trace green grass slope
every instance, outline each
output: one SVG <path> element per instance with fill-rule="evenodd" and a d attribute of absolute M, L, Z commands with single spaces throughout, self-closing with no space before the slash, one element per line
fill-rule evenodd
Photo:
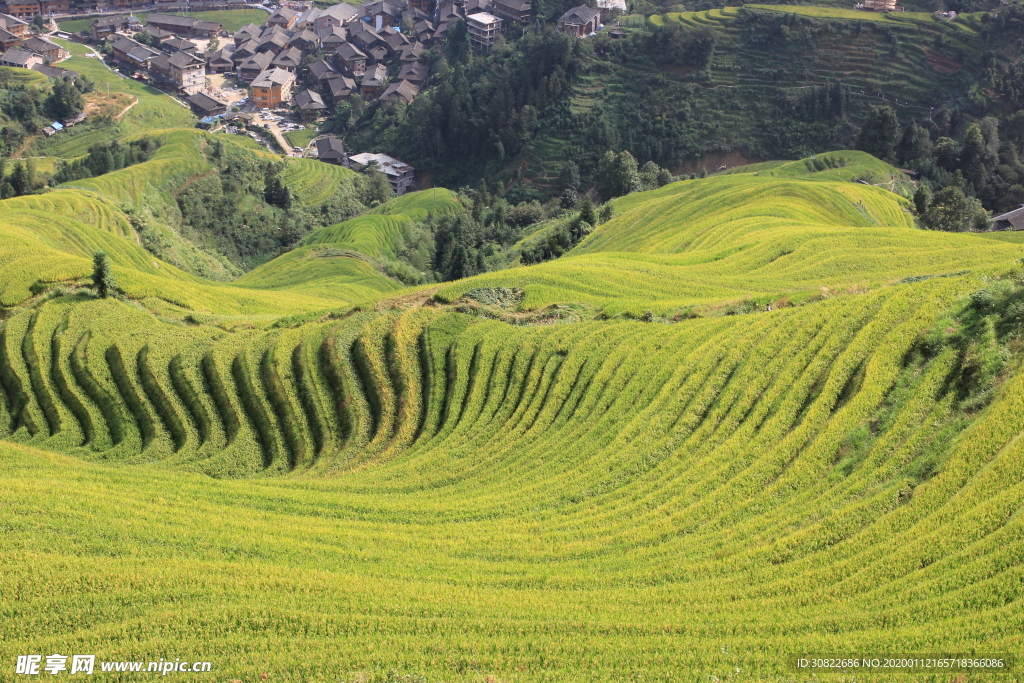
<path fill-rule="evenodd" d="M 617 681 L 626 670 L 653 682 L 745 676 L 757 680 L 792 680 L 787 658 L 797 652 L 1021 652 L 1024 448 L 1019 438 L 1024 382 L 1015 374 L 976 420 L 963 421 L 953 377 L 962 365 L 955 350 L 918 342 L 982 282 L 961 276 L 913 283 L 766 314 L 689 321 L 675 326 L 616 321 L 522 328 L 429 308 L 359 315 L 290 329 L 228 333 L 208 326 L 169 327 L 118 301 L 54 300 L 6 320 L 0 342 L 5 434 L 22 445 L 0 446 L 5 525 L 2 654 L 86 648 L 103 658 L 148 660 L 171 653 L 212 659 L 220 678 L 317 681 L 416 673 L 434 680 Z M 246 481 L 214 480 L 199 475 L 262 475 Z M 922 680 L 889 673 L 879 680 Z M 59 603 L 63 620 L 45 618 Z M 970 680 L 1004 680 L 975 672 Z"/>
<path fill-rule="evenodd" d="M 689 181 L 616 200 L 617 215 L 561 260 L 450 283 L 435 292 L 398 290 L 368 262 L 388 255 L 399 225 L 455 207 L 453 196 L 427 191 L 389 202 L 365 217 L 321 230 L 310 241 L 231 285 L 210 283 L 156 261 L 135 242 L 125 219 L 97 196 L 106 190 L 68 189 L 0 203 L 0 276 L 6 305 L 0 325 L 0 481 L 4 481 L 0 659 L 35 652 L 91 652 L 103 660 L 210 659 L 217 680 L 348 681 L 560 681 L 794 680 L 793 654 L 1024 653 L 1024 477 L 1021 244 L 914 229 L 903 199 L 882 189 L 822 176 L 806 166 L 780 178 L 761 171 Z M 597 319 L 567 324 L 509 324 L 506 311 L 447 305 L 471 287 L 524 286 L 526 308 L 573 302 L 627 313 L 803 293 L 802 305 L 665 322 Z M 44 262 L 51 281 L 80 278 L 96 246 L 108 249 L 133 300 L 97 299 L 82 290 L 27 302 Z M 879 681 L 946 681 L 949 676 L 887 673 Z M 969 681 L 1009 680 L 1007 676 L 973 671 Z M 846 673 L 817 675 L 822 682 L 850 681 Z"/>
<path fill-rule="evenodd" d="M 319 205 L 328 199 L 335 191 L 339 184 L 355 175 L 353 171 L 345 168 L 311 159 L 299 158 L 286 158 L 287 165 L 282 175 L 282 180 L 291 187 L 303 204 L 310 205 Z"/>
<path fill-rule="evenodd" d="M 83 55 L 93 53 L 90 46 L 54 39 L 71 52 L 73 56 L 61 63 L 62 67 L 84 74 L 95 82 L 97 91 L 126 93 L 138 101 L 114 120 L 95 118 L 50 138 L 38 138 L 33 147 L 33 154 L 57 156 L 67 158 L 86 155 L 90 146 L 140 133 L 182 127 L 192 127 L 197 119 L 188 108 L 155 88 L 143 84 L 114 72 L 107 68 L 100 59 Z"/>
<path fill-rule="evenodd" d="M 390 201 L 361 216 L 315 231 L 302 240 L 295 249 L 247 273 L 238 280 L 237 284 L 249 287 L 312 293 L 334 296 L 347 303 L 354 303 L 364 299 L 374 299 L 385 293 L 396 291 L 400 286 L 374 268 L 383 262 L 396 260 L 396 245 L 402 242 L 405 231 L 416 222 L 425 220 L 429 214 L 439 215 L 457 210 L 460 205 L 451 191 L 441 188 L 408 194 Z M 290 166 L 283 177 L 288 183 L 297 183 L 299 197 L 315 197 L 315 192 L 305 181 L 315 175 L 329 179 L 339 171 L 352 172 L 319 162 L 302 160 L 310 165 Z M 300 176 L 293 168 L 302 169 Z M 326 172 L 316 167 L 326 167 Z"/>
<path fill-rule="evenodd" d="M 911 276 L 930 276 L 1009 265 L 1012 260 L 1024 256 L 1018 245 L 967 234 L 936 233 L 916 229 L 906 200 L 885 189 L 848 181 L 866 172 L 884 171 L 888 166 L 850 154 L 851 166 L 819 171 L 801 161 L 736 173 L 678 182 L 653 191 L 628 195 L 614 201 L 617 216 L 599 227 L 565 257 L 538 265 L 488 273 L 443 286 L 437 295 L 449 302 L 476 287 L 519 287 L 525 289 L 524 309 L 576 302 L 598 307 L 609 313 L 674 315 L 691 306 L 750 299 L 764 306 L 782 296 L 802 300 L 822 293 L 877 286 Z"/>

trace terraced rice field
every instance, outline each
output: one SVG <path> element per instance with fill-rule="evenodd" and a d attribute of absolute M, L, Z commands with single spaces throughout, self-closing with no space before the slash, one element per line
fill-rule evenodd
<path fill-rule="evenodd" d="M 788 656 L 795 651 L 1020 651 L 1021 448 L 1016 445 L 1019 379 L 974 427 L 936 442 L 935 427 L 950 418 L 951 399 L 941 388 L 956 359 L 944 353 L 908 374 L 902 363 L 921 332 L 976 284 L 962 278 L 925 282 L 768 314 L 661 325 L 621 322 L 524 328 L 421 308 L 404 314 L 369 313 L 294 329 L 228 334 L 207 327 L 170 329 L 119 303 L 57 300 L 9 319 L 2 337 L 7 438 L 24 444 L 0 449 L 8 492 L 4 562 L 19 599 L 7 601 L 2 656 L 66 646 L 119 658 L 150 659 L 161 653 L 215 652 L 222 676 L 312 681 L 394 670 L 446 680 L 616 680 L 624 669 L 650 680 L 740 676 L 788 681 Z M 852 432 L 885 413 L 884 426 L 848 472 L 837 468 Z M 942 471 L 924 483 L 912 474 L 941 445 Z M 58 598 L 66 622 L 45 626 L 40 618 Z M 77 584 L 52 590 L 72 561 Z M 257 478 L 240 482 L 204 478 L 188 472 Z"/>
<path fill-rule="evenodd" d="M 0 202 L 0 274 L 7 281 L 0 335 L 1 584 L 0 660 L 31 652 L 95 653 L 101 660 L 209 659 L 217 681 L 559 681 L 796 680 L 790 659 L 797 653 L 1020 653 L 1024 650 L 1024 440 L 1024 379 L 1019 371 L 1019 307 L 985 308 L 1007 291 L 1022 301 L 1021 243 L 916 230 L 900 196 L 841 177 L 858 169 L 888 170 L 869 158 L 843 152 L 845 164 L 770 163 L 615 200 L 616 216 L 561 260 L 429 288 L 404 290 L 372 269 L 372 258 L 388 256 L 400 225 L 457 208 L 456 198 L 440 190 L 411 194 L 330 228 L 232 286 L 204 282 L 145 255 L 121 214 L 84 187 Z M 523 309 L 586 304 L 602 314 L 575 323 L 509 324 L 507 310 L 477 314 L 461 296 L 470 288 L 524 286 Z M 83 289 L 34 299 L 27 259 L 49 264 L 51 282 L 80 278 L 100 245 L 110 253 L 131 300 L 97 299 Z M 878 681 L 1007 681 L 1017 674 L 964 674 L 872 674 Z M 695 318 L 627 320 L 616 313 L 659 312 L 686 301 Z M 730 316 L 712 306 L 768 296 L 778 306 Z M 140 167 L 190 159 L 186 139 Z M 994 382 L 982 401 L 970 381 L 991 365 Z M 848 674 L 824 674 L 813 680 L 847 683 Z M 155 297 L 183 299 L 154 313 Z"/>
<path fill-rule="evenodd" d="M 328 199 L 335 191 L 340 183 L 355 174 L 352 170 L 311 159 L 288 158 L 286 168 L 282 175 L 283 180 L 293 189 L 304 204 L 311 205 L 319 205 Z M 231 136 L 241 138 L 244 136 Z"/>

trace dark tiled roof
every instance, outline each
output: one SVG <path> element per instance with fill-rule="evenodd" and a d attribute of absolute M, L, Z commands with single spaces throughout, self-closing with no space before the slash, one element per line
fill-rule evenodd
<path fill-rule="evenodd" d="M 1024 230 L 1024 206 L 1017 209 L 993 218 L 994 223 L 997 229 Z"/>

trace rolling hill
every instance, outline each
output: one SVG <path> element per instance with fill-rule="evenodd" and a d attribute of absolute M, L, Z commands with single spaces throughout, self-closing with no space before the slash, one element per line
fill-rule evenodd
<path fill-rule="evenodd" d="M 32 652 L 91 652 L 106 660 L 210 659 L 217 680 L 346 681 L 562 681 L 793 680 L 795 654 L 1022 653 L 1023 378 L 1020 372 L 1024 244 L 917 229 L 900 195 L 851 181 L 879 162 L 847 151 L 821 163 L 776 164 L 672 185 L 615 200 L 615 215 L 562 259 L 433 286 L 402 288 L 374 267 L 393 255 L 404 225 L 458 207 L 450 193 L 417 192 L 310 235 L 296 248 L 231 284 L 209 282 L 156 260 L 136 243 L 126 219 L 85 186 L 0 203 L 5 315 L 0 333 L 0 467 L 4 483 L 0 657 Z M 128 299 L 100 299 L 78 286 L 98 245 L 110 252 Z M 522 288 L 519 306 L 481 305 L 481 293 Z M 888 672 L 877 680 L 946 680 L 950 675 Z M 44 261 L 53 266 L 40 284 L 27 265 Z M 970 680 L 1007 680 L 1002 674 L 972 672 Z"/>

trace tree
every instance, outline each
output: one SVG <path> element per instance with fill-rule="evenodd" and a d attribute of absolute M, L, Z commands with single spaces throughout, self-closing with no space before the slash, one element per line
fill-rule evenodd
<path fill-rule="evenodd" d="M 956 168 L 959 160 L 959 147 L 954 139 L 947 137 L 940 137 L 935 144 L 933 152 L 935 163 L 941 168 L 952 173 Z"/>
<path fill-rule="evenodd" d="M 904 129 L 899 148 L 899 157 L 902 162 L 909 165 L 913 162 L 921 160 L 927 160 L 931 158 L 933 146 L 928 130 L 919 125 L 916 121 L 911 121 Z"/>
<path fill-rule="evenodd" d="M 568 159 L 559 174 L 559 180 L 562 187 L 566 189 L 578 190 L 581 183 L 579 169 L 576 163 Z"/>
<path fill-rule="evenodd" d="M 918 216 L 924 216 L 928 209 L 931 202 L 931 193 L 927 186 L 922 184 L 916 189 L 913 199 Z"/>
<path fill-rule="evenodd" d="M 900 126 L 895 112 L 891 107 L 885 106 L 873 107 L 861 130 L 854 148 L 868 153 L 886 162 L 895 163 L 896 159 L 895 150 L 902 137 Z"/>
<path fill-rule="evenodd" d="M 361 197 L 362 202 L 369 206 L 386 202 L 394 198 L 395 194 L 392 187 L 385 174 L 381 171 L 375 162 L 372 162 L 362 170 Z"/>
<path fill-rule="evenodd" d="M 37 15 L 33 18 L 32 25 L 36 28 L 37 32 L 43 32 L 46 25 L 46 21 L 42 15 Z"/>
<path fill-rule="evenodd" d="M 965 196 L 961 188 L 951 185 L 937 192 L 923 218 L 923 222 L 931 229 L 944 231 L 959 232 L 974 230 L 983 230 L 987 226 L 988 216 L 978 199 Z"/>
<path fill-rule="evenodd" d="M 15 196 L 22 196 L 32 191 L 31 182 L 27 169 L 24 163 L 20 162 L 16 163 L 8 181 L 12 188 Z"/>
<path fill-rule="evenodd" d="M 611 151 L 607 151 L 600 161 L 595 176 L 597 188 L 603 201 L 628 194 L 641 189 L 641 180 L 636 159 L 627 151 L 616 154 Z"/>
<path fill-rule="evenodd" d="M 597 224 L 597 217 L 592 203 L 589 197 L 585 197 L 582 203 L 579 216 L 580 221 L 593 226 Z"/>
<path fill-rule="evenodd" d="M 434 268 L 442 280 L 455 280 L 479 273 L 477 251 L 483 238 L 479 224 L 465 211 L 454 214 L 446 214 L 437 221 L 434 233 L 436 247 Z"/>
<path fill-rule="evenodd" d="M 102 298 L 107 298 L 113 295 L 119 290 L 112 268 L 109 258 L 106 252 L 101 251 L 94 254 L 94 269 L 92 277 L 93 283 L 98 295 Z"/>
<path fill-rule="evenodd" d="M 84 108 L 84 99 L 81 91 L 74 85 L 70 79 L 55 79 L 51 93 L 44 102 L 44 107 L 48 114 L 56 119 L 70 118 L 82 112 Z"/>
<path fill-rule="evenodd" d="M 673 177 L 671 172 L 666 168 L 660 168 L 657 175 L 656 179 L 656 183 L 657 187 L 662 187 L 672 182 L 673 182 Z"/>
<path fill-rule="evenodd" d="M 152 47 L 154 43 L 154 40 L 152 36 L 147 30 L 142 30 L 144 31 L 136 32 L 133 36 L 134 40 L 144 45 Z"/>
<path fill-rule="evenodd" d="M 652 161 L 647 161 L 640 170 L 641 184 L 644 190 L 649 190 L 658 187 L 657 183 L 659 170 L 660 170 L 657 164 Z"/>

